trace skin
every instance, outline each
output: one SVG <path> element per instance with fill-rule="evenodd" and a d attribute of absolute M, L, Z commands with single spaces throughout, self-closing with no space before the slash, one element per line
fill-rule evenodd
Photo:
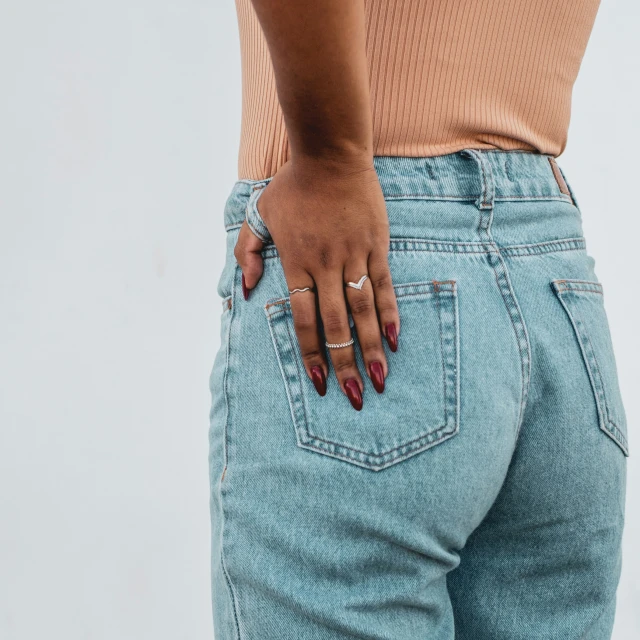
<path fill-rule="evenodd" d="M 305 368 L 321 396 L 325 394 L 328 371 L 327 350 L 342 390 L 357 411 L 362 407 L 363 381 L 355 361 L 353 347 L 326 350 L 323 342 L 346 343 L 352 336 L 347 313 L 351 310 L 367 373 L 380 394 L 389 368 L 381 342 L 385 335 L 393 352 L 401 325 L 388 264 L 389 228 L 385 202 L 373 164 L 372 127 L 365 42 L 364 0 L 252 0 L 269 48 L 291 151 L 290 160 L 279 169 L 258 201 L 259 211 L 279 252 L 288 289 L 311 287 L 315 290 L 291 295 L 291 310 Z M 262 243 L 244 222 L 235 250 L 248 297 L 262 275 Z M 357 282 L 364 273 L 370 275 L 361 291 L 344 286 L 347 281 Z M 318 324 L 318 313 L 322 321 L 324 336 Z"/>

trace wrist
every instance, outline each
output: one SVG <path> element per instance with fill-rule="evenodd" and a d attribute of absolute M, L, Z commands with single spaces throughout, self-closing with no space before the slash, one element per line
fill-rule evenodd
<path fill-rule="evenodd" d="M 300 176 L 309 175 L 314 176 L 319 173 L 336 177 L 344 176 L 371 171 L 375 171 L 371 148 L 358 147 L 353 145 L 324 149 L 320 152 L 309 153 L 303 152 L 293 152 L 290 161 L 296 175 Z"/>

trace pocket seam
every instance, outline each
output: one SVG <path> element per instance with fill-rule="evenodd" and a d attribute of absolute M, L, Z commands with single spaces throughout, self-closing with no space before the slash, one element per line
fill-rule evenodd
<path fill-rule="evenodd" d="M 583 361 L 587 370 L 598 413 L 600 429 L 615 441 L 627 457 L 629 455 L 627 438 L 612 418 L 600 366 L 592 343 L 584 324 L 568 306 L 563 296 L 582 293 L 589 293 L 603 296 L 603 287 L 599 282 L 576 280 L 553 280 L 552 285 L 562 306 L 567 314 L 571 323 L 581 351 Z"/>
<path fill-rule="evenodd" d="M 286 313 L 290 309 L 289 298 L 272 299 L 267 301 L 265 309 L 294 424 L 298 445 L 375 471 L 381 470 L 443 442 L 459 432 L 459 346 L 456 287 L 455 281 L 431 282 L 396 285 L 395 289 L 417 289 L 413 292 L 401 293 L 396 297 L 401 298 L 436 295 L 443 376 L 444 422 L 440 426 L 409 441 L 378 453 L 365 451 L 347 443 L 340 443 L 313 435 L 309 430 L 310 420 L 302 383 L 302 374 Z M 291 380 L 285 372 L 280 346 L 274 330 L 276 322 L 284 322 L 289 343 L 285 346 L 295 361 L 297 379 Z M 442 308 L 441 299 L 450 299 L 451 326 L 453 333 L 452 345 L 453 353 L 447 353 L 443 332 L 443 316 L 446 311 Z M 300 397 L 295 402 L 292 391 Z"/>

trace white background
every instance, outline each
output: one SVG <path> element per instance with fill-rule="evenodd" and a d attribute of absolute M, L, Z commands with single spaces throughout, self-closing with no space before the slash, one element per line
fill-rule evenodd
<path fill-rule="evenodd" d="M 215 288 L 223 259 L 222 207 L 235 179 L 240 111 L 240 64 L 235 12 L 232 0 L 114 0 L 110 2 L 3 0 L 0 4 L 0 637 L 4 640 L 199 640 L 211 639 L 207 441 L 209 401 L 208 378 L 218 342 L 219 305 Z M 560 159 L 582 207 L 588 246 L 604 286 L 631 433 L 625 561 L 614 640 L 640 638 L 640 502 L 638 364 L 638 254 L 640 179 L 639 56 L 640 8 L 636 0 L 604 0 L 576 88 L 568 151 Z"/>

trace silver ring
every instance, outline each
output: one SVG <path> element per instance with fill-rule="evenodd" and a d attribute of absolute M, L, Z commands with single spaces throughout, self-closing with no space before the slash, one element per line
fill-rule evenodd
<path fill-rule="evenodd" d="M 326 347 L 330 349 L 333 349 L 342 348 L 350 346 L 354 344 L 354 338 L 351 338 L 348 342 L 340 343 L 331 343 L 325 342 Z"/>
<path fill-rule="evenodd" d="M 295 293 L 299 293 L 309 291 L 314 291 L 314 287 L 306 287 L 304 288 L 296 288 L 292 290 L 289 290 L 289 294 L 292 295 Z"/>
<path fill-rule="evenodd" d="M 353 282 L 347 282 L 345 286 L 350 287 L 358 290 L 362 290 L 363 287 L 365 282 L 368 278 L 368 274 L 367 276 L 366 274 L 361 277 L 357 283 Z"/>

